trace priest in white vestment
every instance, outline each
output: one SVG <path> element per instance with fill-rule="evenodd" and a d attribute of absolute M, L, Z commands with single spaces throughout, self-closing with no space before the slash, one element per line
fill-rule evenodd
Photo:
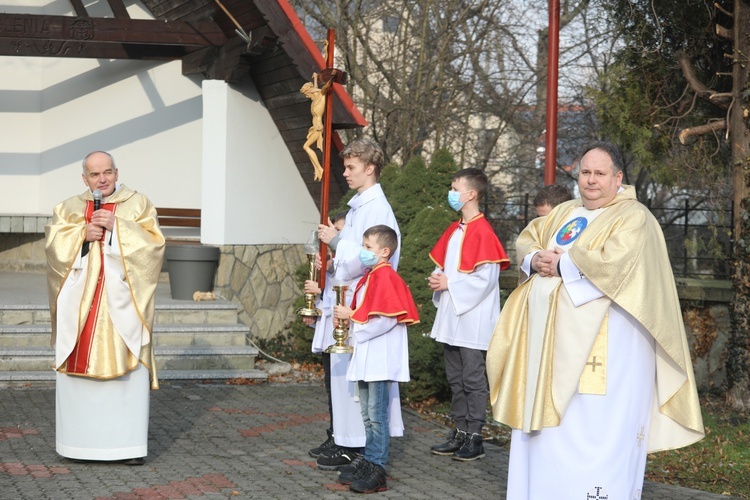
<path fill-rule="evenodd" d="M 518 500 L 607 498 L 611 500 L 641 499 L 647 452 L 683 447 L 702 439 L 704 431 L 692 366 L 680 306 L 661 228 L 648 209 L 636 200 L 634 187 L 621 185 L 623 162 L 618 149 L 607 143 L 595 143 L 581 155 L 578 183 L 581 199 L 560 204 L 548 216 L 533 220 L 518 238 L 517 250 L 522 282 L 505 303 L 488 350 L 487 368 L 494 418 L 512 427 L 507 499 Z"/>
<path fill-rule="evenodd" d="M 110 154 L 96 150 L 85 157 L 83 164 L 83 179 L 89 190 L 56 205 L 51 223 L 45 228 L 52 335 L 52 345 L 55 349 L 56 391 L 56 450 L 62 456 L 73 459 L 123 462 L 140 466 L 147 454 L 149 406 L 149 388 L 158 389 L 153 352 L 154 297 L 164 253 L 164 239 L 158 224 L 156 210 L 145 196 L 118 183 L 118 170 Z"/>

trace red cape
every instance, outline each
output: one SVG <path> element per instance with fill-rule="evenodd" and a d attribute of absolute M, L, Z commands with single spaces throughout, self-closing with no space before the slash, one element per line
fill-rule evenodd
<path fill-rule="evenodd" d="M 473 272 L 477 266 L 486 263 L 499 263 L 502 270 L 507 269 L 510 265 L 509 259 L 502 245 L 493 229 L 482 213 L 479 214 L 464 224 L 464 230 L 465 234 L 461 242 L 458 271 L 468 273 Z M 460 220 L 451 224 L 442 235 L 429 255 L 438 267 L 444 269 L 445 260 L 448 244 L 451 237 L 458 228 L 461 221 Z"/>
<path fill-rule="evenodd" d="M 419 323 L 417 309 L 407 284 L 403 280 L 393 269 L 389 263 L 383 263 L 377 265 L 358 282 L 355 291 L 351 306 L 354 311 L 351 317 L 351 321 L 362 324 L 367 322 L 370 316 L 381 316 L 396 317 L 399 323 L 404 323 L 408 325 Z M 361 304 L 357 305 L 357 292 L 363 285 L 366 286 Z"/>

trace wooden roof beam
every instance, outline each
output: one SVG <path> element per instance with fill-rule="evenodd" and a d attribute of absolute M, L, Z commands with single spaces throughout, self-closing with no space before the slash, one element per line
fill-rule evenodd
<path fill-rule="evenodd" d="M 51 57 L 62 57 L 108 59 L 133 59 L 156 60 L 171 60 L 180 59 L 188 53 L 185 48 L 177 45 L 157 45 L 108 43 L 64 41 L 24 40 L 13 40 L 0 38 L 0 56 Z"/>
<path fill-rule="evenodd" d="M 229 42 L 219 49 L 210 48 L 198 50 L 182 58 L 182 71 L 183 75 L 202 73 L 206 78 L 223 80 L 229 83 L 239 83 L 248 72 L 250 64 L 246 54 L 247 47 L 244 41 L 239 37 L 233 37 Z"/>
<path fill-rule="evenodd" d="M 89 17 L 89 16 L 84 5 L 83 4 L 82 0 L 70 0 L 70 2 L 74 9 L 78 17 Z"/>
<path fill-rule="evenodd" d="M 18 42 L 28 40 L 87 42 L 105 42 L 137 44 L 191 46 L 195 47 L 221 46 L 228 40 L 218 24 L 211 22 L 197 22 L 121 19 L 19 14 L 0 14 L 0 39 L 11 39 Z"/>
<path fill-rule="evenodd" d="M 122 0 L 108 0 L 108 3 L 115 17 L 115 18 L 126 19 L 130 19 L 129 13 L 128 13 L 126 8 Z"/>

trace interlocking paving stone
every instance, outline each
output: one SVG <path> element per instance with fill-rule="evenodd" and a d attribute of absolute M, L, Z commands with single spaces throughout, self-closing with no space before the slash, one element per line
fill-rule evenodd
<path fill-rule="evenodd" d="M 316 498 L 328 499 L 361 498 L 338 483 L 336 473 L 319 470 L 306 451 L 324 440 L 327 423 L 325 394 L 321 384 L 285 384 L 225 385 L 175 381 L 163 383 L 160 390 L 152 392 L 148 458 L 142 467 L 132 467 L 114 463 L 78 462 L 61 457 L 55 453 L 55 387 L 0 388 L 0 496 L 3 500 L 76 499 L 122 500 L 151 498 L 200 500 L 219 498 L 259 499 Z M 486 443 L 486 459 L 464 463 L 429 454 L 429 446 L 443 439 L 447 429 L 405 409 L 404 413 L 405 437 L 391 440 L 388 491 L 378 494 L 376 498 L 432 499 L 437 498 L 504 498 L 508 458 L 507 449 Z M 643 498 L 647 500 L 715 500 L 731 498 L 694 490 L 647 482 Z"/>

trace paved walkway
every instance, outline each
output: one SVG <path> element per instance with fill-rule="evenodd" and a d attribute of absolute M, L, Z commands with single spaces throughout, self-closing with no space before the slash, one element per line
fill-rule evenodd
<path fill-rule="evenodd" d="M 315 384 L 287 384 L 267 383 L 250 386 L 165 382 L 160 390 L 151 392 L 149 454 L 145 465 L 140 467 L 100 463 L 78 463 L 61 457 L 55 453 L 55 393 L 53 387 L 0 388 L 0 499 L 19 499 L 163 499 L 254 498 L 263 499 L 312 498 L 333 499 L 357 497 L 336 481 L 336 473 L 318 470 L 306 451 L 323 440 L 327 417 L 323 387 Z M 498 446 L 486 445 L 486 459 L 465 463 L 429 454 L 429 446 L 440 441 L 447 430 L 409 411 L 404 411 L 405 437 L 392 440 L 389 490 L 373 498 L 450 499 L 504 498 L 508 457 L 506 451 Z M 647 482 L 643 498 L 653 500 L 725 499 L 729 497 Z"/>
<path fill-rule="evenodd" d="M 270 384 L 239 386 L 161 381 L 162 389 L 151 392 L 149 455 L 143 467 L 98 463 L 78 463 L 61 457 L 55 453 L 55 394 L 53 385 L 19 388 L 0 387 L 0 500 L 86 499 L 162 499 L 255 498 L 262 499 L 313 498 L 334 499 L 358 497 L 336 481 L 336 473 L 318 470 L 306 451 L 322 442 L 327 422 L 327 408 L 322 385 Z M 446 429 L 404 410 L 405 437 L 392 440 L 388 490 L 373 498 L 443 499 L 505 498 L 508 452 L 499 446 L 485 445 L 487 458 L 474 462 L 462 463 L 429 454 L 429 446 L 442 441 Z M 44 274 L 0 272 L 0 303 L 47 304 Z M 643 497 L 647 500 L 716 500 L 732 498 L 694 490 L 646 482 Z M 167 285 L 161 283 L 156 295 L 159 302 L 171 301 Z"/>

